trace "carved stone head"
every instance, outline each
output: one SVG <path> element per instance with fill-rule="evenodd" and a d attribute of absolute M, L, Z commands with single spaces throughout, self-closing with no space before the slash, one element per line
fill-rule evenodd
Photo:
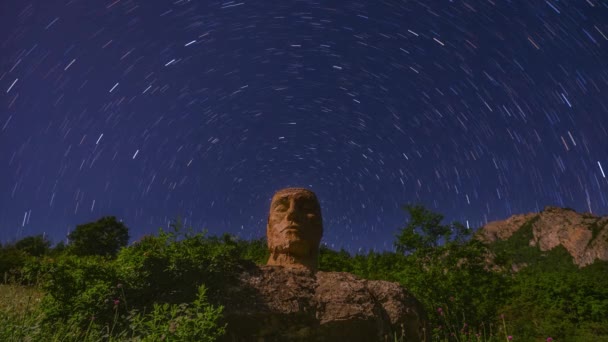
<path fill-rule="evenodd" d="M 320 205 L 315 194 L 310 190 L 302 188 L 288 188 L 277 191 L 274 195 L 270 207 L 267 228 L 267 238 L 270 255 L 267 265 L 278 265 L 297 268 L 301 267 L 316 271 L 318 263 L 319 246 L 323 231 Z"/>

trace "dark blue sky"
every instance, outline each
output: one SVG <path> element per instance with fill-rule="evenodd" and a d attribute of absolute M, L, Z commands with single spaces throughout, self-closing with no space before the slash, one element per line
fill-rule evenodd
<path fill-rule="evenodd" d="M 321 200 L 325 229 L 324 242 L 335 248 L 391 249 L 395 232 L 407 222 L 403 204 L 416 202 L 474 229 L 487 222 L 556 205 L 602 215 L 608 214 L 608 76 L 608 2 L 595 0 L 559 1 L 313 1 L 162 1 L 4 0 L 0 7 L 0 241 L 44 232 L 56 242 L 77 225 L 111 214 L 123 220 L 135 238 L 158 230 L 179 214 L 196 230 L 207 228 L 211 234 L 233 233 L 247 239 L 263 236 L 271 194 L 286 186 L 310 187 Z"/>

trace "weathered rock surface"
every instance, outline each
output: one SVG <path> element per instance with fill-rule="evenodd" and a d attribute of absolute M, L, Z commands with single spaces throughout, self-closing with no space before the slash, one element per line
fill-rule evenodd
<path fill-rule="evenodd" d="M 538 246 L 541 251 L 547 251 L 561 245 L 571 254 L 576 264 L 581 267 L 591 264 L 596 260 L 608 260 L 608 217 L 600 217 L 587 213 L 580 214 L 572 210 L 549 206 L 539 213 L 532 213 L 513 216 L 503 221 L 497 221 L 489 223 L 478 231 L 476 238 L 486 242 L 491 242 L 507 239 L 526 224 L 532 224 L 533 239 L 528 243 L 532 246 Z"/>
<path fill-rule="evenodd" d="M 337 272 L 312 272 L 306 269 L 290 268 L 279 266 L 252 267 L 241 274 L 237 286 L 227 289 L 224 301 L 225 309 L 224 313 L 228 324 L 225 341 L 393 341 L 395 336 L 405 335 L 405 341 L 423 341 L 428 330 L 421 305 L 402 287 L 395 282 L 363 280 L 347 273 Z"/>

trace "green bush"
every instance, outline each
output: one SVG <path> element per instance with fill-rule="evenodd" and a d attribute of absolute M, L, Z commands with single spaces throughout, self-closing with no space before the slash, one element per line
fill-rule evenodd
<path fill-rule="evenodd" d="M 179 329 L 175 330 L 176 336 L 188 336 L 217 328 L 221 332 L 216 323 L 222 310 L 206 304 L 206 293 L 218 294 L 233 277 L 239 264 L 236 244 L 229 238 L 208 238 L 201 234 L 181 236 L 177 233 L 169 233 L 161 231 L 158 236 L 149 236 L 120 251 L 115 259 L 99 256 L 80 256 L 66 254 L 53 258 L 47 257 L 26 267 L 29 277 L 37 276 L 45 294 L 41 306 L 44 317 L 43 324 L 52 325 L 58 322 L 74 328 L 78 332 L 74 339 L 96 336 L 114 337 L 137 336 L 136 326 L 142 331 L 155 325 L 162 330 L 169 324 L 179 323 Z M 158 320 L 166 315 L 167 321 Z"/>
<path fill-rule="evenodd" d="M 0 283 L 17 282 L 21 282 L 23 268 L 33 257 L 24 251 L 20 250 L 13 246 L 11 245 L 0 248 Z"/>
<path fill-rule="evenodd" d="M 158 236 L 149 236 L 145 237 L 128 248 L 123 249 L 118 255 L 116 261 L 118 276 L 133 307 L 142 308 L 148 303 L 159 302 L 178 303 L 192 301 L 196 296 L 199 285 L 205 284 L 212 296 L 218 295 L 230 281 L 234 280 L 240 262 L 236 245 L 230 238 L 219 239 L 214 237 L 206 238 L 203 233 L 187 235 L 182 238 L 176 233 L 169 233 L 161 230 Z"/>
<path fill-rule="evenodd" d="M 101 324 L 96 316 L 89 319 L 86 327 L 81 327 L 69 318 L 59 318 L 53 321 L 45 321 L 45 313 L 35 303 L 37 294 L 18 286 L 2 285 L 0 290 L 9 292 L 7 299 L 0 295 L 0 341 L 7 342 L 38 341 L 71 341 L 76 342 L 111 341 L 214 341 L 225 333 L 225 327 L 218 323 L 223 311 L 223 307 L 215 307 L 207 302 L 205 286 L 200 287 L 196 298 L 192 303 L 172 304 L 154 304 L 149 312 L 143 313 L 133 310 L 125 315 L 119 315 L 118 304 L 114 308 L 114 316 L 111 322 Z"/>
<path fill-rule="evenodd" d="M 115 265 L 112 261 L 100 256 L 84 256 L 64 255 L 55 259 L 47 258 L 42 261 L 38 270 L 40 274 L 41 288 L 46 295 L 43 299 L 41 307 L 45 315 L 45 322 L 53 322 L 59 320 L 66 320 L 68 324 L 74 324 L 80 327 L 86 327 L 93 316 L 101 324 L 108 324 L 113 318 L 113 303 L 120 295 L 116 288 L 118 281 Z"/>
<path fill-rule="evenodd" d="M 165 340 L 210 342 L 214 341 L 225 333 L 225 326 L 220 326 L 218 322 L 224 307 L 214 307 L 208 303 L 206 296 L 206 289 L 204 285 L 198 288 L 197 297 L 191 304 L 184 303 L 180 304 L 154 304 L 150 313 L 144 314 L 133 312 L 129 319 L 132 331 L 130 333 L 141 338 L 141 341 L 160 341 Z"/>

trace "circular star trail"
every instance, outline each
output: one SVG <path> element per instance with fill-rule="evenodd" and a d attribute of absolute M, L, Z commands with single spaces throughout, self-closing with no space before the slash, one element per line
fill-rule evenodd
<path fill-rule="evenodd" d="M 178 216 L 196 230 L 208 229 L 210 235 L 231 233 L 247 239 L 264 236 L 270 198 L 277 189 L 290 186 L 307 187 L 316 192 L 321 202 L 325 230 L 323 242 L 334 248 L 391 250 L 395 232 L 407 222 L 403 204 L 419 203 L 445 216 L 446 222 L 459 221 L 473 229 L 491 221 L 553 205 L 607 215 L 608 129 L 608 3 L 596 0 L 578 1 L 371 1 L 367 2 L 271 1 L 224 2 L 206 1 L 68 0 L 27 2 L 6 0 L 0 9 L 0 241 L 44 233 L 56 243 L 77 225 L 113 214 L 128 226 L 133 239 L 156 231 Z"/>

